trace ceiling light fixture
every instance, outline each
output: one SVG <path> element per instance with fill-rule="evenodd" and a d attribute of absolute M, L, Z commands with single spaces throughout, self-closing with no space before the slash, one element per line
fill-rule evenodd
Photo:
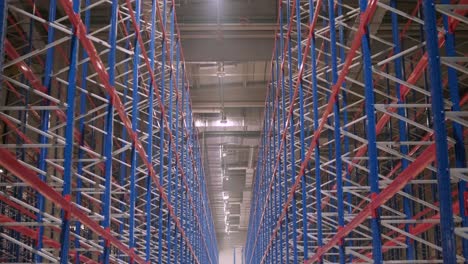
<path fill-rule="evenodd" d="M 224 110 L 221 114 L 221 118 L 220 123 L 222 124 L 226 124 L 227 122 L 227 118 L 225 113 Z"/>

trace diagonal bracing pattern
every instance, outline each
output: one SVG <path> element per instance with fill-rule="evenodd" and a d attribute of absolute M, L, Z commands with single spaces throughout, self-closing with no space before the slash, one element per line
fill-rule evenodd
<path fill-rule="evenodd" d="M 207 194 L 197 135 L 193 124 L 188 83 L 175 11 L 175 1 L 114 0 L 110 1 L 84 0 L 55 0 L 45 1 L 17 0 L 1 6 L 1 46 L 5 59 L 2 63 L 0 101 L 0 263 L 56 262 L 95 263 L 217 263 L 218 256 L 216 240 Z"/>
<path fill-rule="evenodd" d="M 467 86 L 466 53 L 467 1 L 430 0 L 408 1 L 384 0 L 378 1 L 310 0 L 306 1 L 288 0 L 278 3 L 278 26 L 275 36 L 275 47 L 272 53 L 271 75 L 265 106 L 264 126 L 255 175 L 248 236 L 245 253 L 247 263 L 464 263 L 468 256 L 468 243 L 466 187 L 467 176 L 465 150 Z"/>

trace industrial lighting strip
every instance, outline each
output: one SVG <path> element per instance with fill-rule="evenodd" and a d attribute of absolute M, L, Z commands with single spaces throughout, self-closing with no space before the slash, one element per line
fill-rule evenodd
<path fill-rule="evenodd" d="M 408 263 L 418 263 L 426 261 L 450 263 L 462 262 L 468 257 L 466 204 L 466 166 L 464 137 L 467 94 L 459 94 L 459 87 L 466 78 L 466 44 L 454 42 L 459 23 L 466 23 L 466 0 L 437 4 L 432 1 L 415 1 L 412 6 L 394 1 L 359 1 L 359 6 L 350 6 L 338 1 L 304 1 L 279 2 L 278 25 L 272 57 L 272 73 L 265 105 L 264 129 L 256 173 L 245 257 L 248 263 L 311 263 L 334 262 L 380 263 L 384 261 L 404 261 Z M 382 33 L 381 22 L 387 16 L 391 22 L 388 36 Z M 305 28 L 308 32 L 306 40 L 301 39 Z M 323 28 L 315 30 L 316 23 L 323 23 Z M 445 56 L 441 58 L 439 49 L 444 49 Z M 401 21 L 408 21 L 401 27 Z"/>
<path fill-rule="evenodd" d="M 209 207 L 199 149 L 192 119 L 188 85 L 173 2 L 157 1 L 130 1 L 120 4 L 116 1 L 81 2 L 76 1 L 49 2 L 47 20 L 39 13 L 45 6 L 38 7 L 31 1 L 26 1 L 25 6 L 8 6 L 9 13 L 3 12 L 2 22 L 9 22 L 2 32 L 8 37 L 1 40 L 8 59 L 3 65 L 2 107 L 0 115 L 2 121 L 1 170 L 0 176 L 5 184 L 0 195 L 2 212 L 1 223 L 2 232 L 1 249 L 10 262 L 52 261 L 66 263 L 71 260 L 89 262 L 151 262 L 212 263 L 217 261 L 216 237 Z M 102 13 L 102 9 L 110 9 L 109 24 L 90 28 L 92 17 Z M 67 17 L 56 18 L 58 5 L 66 11 Z M 47 44 L 38 38 L 39 30 L 48 34 Z M 65 23 L 69 19 L 73 27 Z M 25 182 L 18 181 L 13 175 Z"/>

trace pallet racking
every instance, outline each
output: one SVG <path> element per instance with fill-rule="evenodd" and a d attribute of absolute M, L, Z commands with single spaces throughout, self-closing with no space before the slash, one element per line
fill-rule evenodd
<path fill-rule="evenodd" d="M 466 104 L 468 97 L 466 93 L 466 42 L 465 37 L 467 1 L 430 0 L 408 1 L 384 0 L 380 1 L 286 0 L 278 3 L 278 23 L 271 63 L 271 74 L 265 106 L 264 125 L 254 183 L 248 236 L 245 248 L 245 263 L 465 263 L 468 258 L 466 199 Z"/>
<path fill-rule="evenodd" d="M 189 86 L 175 10 L 175 1 L 108 0 L 53 0 L 47 1 L 13 0 L 0 2 L 1 50 L 6 59 L 2 62 L 0 100 L 0 262 L 103 263 L 217 263 L 218 255 L 216 238 L 208 200 L 199 144 L 192 117 Z"/>

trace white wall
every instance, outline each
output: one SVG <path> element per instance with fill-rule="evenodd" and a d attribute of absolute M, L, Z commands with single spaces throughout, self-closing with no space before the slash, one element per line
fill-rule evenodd
<path fill-rule="evenodd" d="M 236 262 L 234 263 L 234 249 L 232 248 L 229 248 L 225 249 L 221 249 L 221 251 L 219 253 L 219 264 L 243 264 L 242 263 L 241 257 L 242 253 L 242 249 L 240 248 L 236 248 Z"/>

